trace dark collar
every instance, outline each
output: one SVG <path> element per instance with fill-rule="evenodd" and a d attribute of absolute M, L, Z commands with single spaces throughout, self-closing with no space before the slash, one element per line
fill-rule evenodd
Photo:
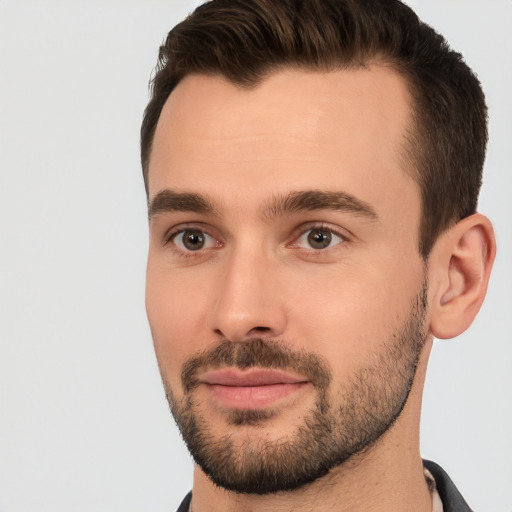
<path fill-rule="evenodd" d="M 443 512 L 472 512 L 472 510 L 459 492 L 455 485 L 446 473 L 441 467 L 432 461 L 424 460 L 424 466 L 428 469 L 435 479 L 437 490 L 442 501 L 443 505 Z"/>
<path fill-rule="evenodd" d="M 180 505 L 176 512 L 188 512 L 189 510 L 192 494 L 190 491 Z"/>
<path fill-rule="evenodd" d="M 437 489 L 443 504 L 443 512 L 473 512 L 445 471 L 438 465 L 432 461 L 424 460 L 424 466 L 428 469 L 435 479 Z M 185 498 L 176 512 L 188 512 L 191 500 L 192 494 L 191 491 Z"/>

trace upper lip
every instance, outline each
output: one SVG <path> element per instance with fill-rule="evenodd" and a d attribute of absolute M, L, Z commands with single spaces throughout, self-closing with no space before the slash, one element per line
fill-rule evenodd
<path fill-rule="evenodd" d="M 203 373 L 199 379 L 199 381 L 206 384 L 243 387 L 260 386 L 282 384 L 293 384 L 306 382 L 309 380 L 301 376 L 296 376 L 284 371 L 254 368 L 247 370 L 241 370 L 233 368 L 226 368 L 224 369 L 210 370 Z"/>

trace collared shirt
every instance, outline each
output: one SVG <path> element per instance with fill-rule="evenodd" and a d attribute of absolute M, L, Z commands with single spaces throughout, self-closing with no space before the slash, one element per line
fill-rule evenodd
<path fill-rule="evenodd" d="M 444 512 L 443 504 L 439 495 L 434 477 L 428 469 L 424 466 L 424 473 L 431 496 L 432 502 L 432 512 Z"/>
<path fill-rule="evenodd" d="M 424 471 L 427 482 L 432 498 L 432 512 L 473 512 L 457 489 L 454 484 L 442 468 L 432 461 L 424 460 Z M 192 493 L 190 492 L 185 498 L 176 512 L 191 512 L 190 508 Z"/>

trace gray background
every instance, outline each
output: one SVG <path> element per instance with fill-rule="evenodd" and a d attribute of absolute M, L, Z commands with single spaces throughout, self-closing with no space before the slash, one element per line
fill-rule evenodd
<path fill-rule="evenodd" d="M 138 129 L 147 97 L 147 81 L 156 59 L 157 48 L 167 31 L 198 3 L 187 1 L 48 1 L 0 0 L 0 512 L 173 511 L 191 485 L 192 465 L 169 415 L 160 382 L 144 312 L 144 272 L 147 235 L 145 200 L 138 158 Z M 410 3 L 459 50 L 478 73 L 486 91 L 490 108 L 490 142 L 480 209 L 494 221 L 500 248 L 487 302 L 472 328 L 455 341 L 436 341 L 426 386 L 422 427 L 422 452 L 445 467 L 475 510 L 494 512 L 512 511 L 512 336 L 510 332 L 512 275 L 512 143 L 512 1 L 420 0 Z"/>

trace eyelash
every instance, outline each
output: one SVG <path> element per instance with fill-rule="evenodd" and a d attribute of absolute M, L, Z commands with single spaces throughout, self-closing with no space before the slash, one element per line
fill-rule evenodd
<path fill-rule="evenodd" d="M 204 253 L 206 250 L 220 248 L 225 244 L 216 236 L 210 233 L 204 226 L 191 225 L 189 226 L 180 226 L 173 229 L 167 233 L 164 238 L 164 246 L 172 245 L 174 251 L 178 252 L 181 257 L 194 257 Z M 349 241 L 349 237 L 343 233 L 323 223 L 302 226 L 296 230 L 297 234 L 292 237 L 292 241 L 285 246 L 295 249 L 299 249 L 320 257 L 331 249 L 339 245 L 344 245 Z M 188 231 L 201 233 L 215 241 L 215 247 L 200 248 L 196 250 L 188 250 L 178 247 L 175 241 L 180 235 L 183 236 Z M 323 248 L 303 247 L 298 246 L 299 241 L 302 237 L 306 237 L 311 231 L 322 231 L 329 233 L 335 237 L 341 240 L 332 246 Z"/>
<path fill-rule="evenodd" d="M 337 246 L 346 244 L 349 240 L 347 235 L 332 227 L 323 223 L 311 224 L 307 226 L 302 226 L 298 232 L 297 236 L 294 235 L 293 242 L 288 245 L 290 247 L 300 249 L 304 251 L 308 251 L 309 253 L 320 257 L 331 249 L 333 249 Z M 313 231 L 330 233 L 334 237 L 340 239 L 340 241 L 330 246 L 324 248 L 300 247 L 298 245 L 300 239 L 307 236 L 309 232 L 315 232 Z"/>
<path fill-rule="evenodd" d="M 183 226 L 177 227 L 165 234 L 164 241 L 164 246 L 172 245 L 174 251 L 178 252 L 183 257 L 192 257 L 197 256 L 196 252 L 202 254 L 206 249 L 201 248 L 195 251 L 193 250 L 188 250 L 178 247 L 175 241 L 180 235 L 183 236 L 187 231 L 201 233 L 216 241 L 216 248 L 223 245 L 216 236 L 212 235 L 209 231 L 202 226 L 192 225 L 188 226 Z"/>

